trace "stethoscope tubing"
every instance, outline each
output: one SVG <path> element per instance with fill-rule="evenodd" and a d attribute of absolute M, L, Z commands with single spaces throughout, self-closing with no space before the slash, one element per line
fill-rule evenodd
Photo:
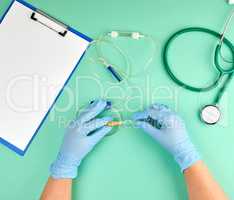
<path fill-rule="evenodd" d="M 219 58 L 221 47 L 220 43 L 218 43 L 215 49 L 214 59 L 214 63 L 217 74 L 217 75 L 213 82 L 207 86 L 203 87 L 195 87 L 188 84 L 178 79 L 173 72 L 170 66 L 168 59 L 169 50 L 172 43 L 175 40 L 180 36 L 186 33 L 193 32 L 199 32 L 206 33 L 219 39 L 223 36 L 217 32 L 214 31 L 206 28 L 198 27 L 188 27 L 190 28 L 185 28 L 178 31 L 171 35 L 168 40 L 167 40 L 163 49 L 163 56 L 162 54 L 164 66 L 167 73 L 176 84 L 182 87 L 191 91 L 198 92 L 204 92 L 209 91 L 212 89 L 216 88 L 221 81 L 224 76 L 224 75 L 228 75 L 227 79 L 225 80 L 224 84 L 220 89 L 215 99 L 214 104 L 218 104 L 223 95 L 223 94 L 231 80 L 233 76 L 234 72 L 234 63 L 233 66 L 229 69 L 225 69 L 220 65 Z M 223 39 L 223 43 L 227 46 L 231 53 L 233 61 L 234 59 L 234 48 L 232 44 L 228 39 L 224 37 Z"/>

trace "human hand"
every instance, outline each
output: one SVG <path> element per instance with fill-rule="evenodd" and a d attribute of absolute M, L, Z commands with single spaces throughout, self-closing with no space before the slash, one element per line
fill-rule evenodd
<path fill-rule="evenodd" d="M 139 112 L 134 114 L 133 119 L 138 127 L 142 129 L 151 136 L 163 146 L 167 151 L 171 153 L 176 161 L 180 166 L 182 171 L 188 168 L 200 159 L 200 157 L 194 146 L 190 140 L 184 123 L 182 119 L 174 112 L 170 110 L 167 106 L 160 104 L 154 104 L 143 112 Z"/>
<path fill-rule="evenodd" d="M 77 175 L 77 168 L 81 162 L 84 158 L 105 135 L 111 131 L 111 127 L 105 126 L 108 122 L 112 121 L 112 117 L 96 118 L 99 114 L 105 110 L 107 105 L 107 102 L 103 100 L 96 100 L 89 105 L 78 117 L 77 119 L 70 124 L 66 130 L 62 146 L 55 162 L 51 166 L 51 176 L 56 179 L 65 178 L 75 178 Z"/>

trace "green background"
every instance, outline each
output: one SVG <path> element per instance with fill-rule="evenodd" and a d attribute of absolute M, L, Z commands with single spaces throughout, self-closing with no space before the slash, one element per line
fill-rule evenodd
<path fill-rule="evenodd" d="M 234 95 L 231 91 L 234 82 L 232 82 L 221 104 L 223 111 L 223 119 L 218 125 L 209 127 L 200 122 L 197 112 L 204 104 L 212 102 L 217 90 L 199 94 L 179 88 L 170 80 L 164 70 L 161 57 L 162 46 L 171 33 L 181 28 L 192 26 L 200 26 L 210 28 L 217 31 L 221 31 L 225 20 L 232 8 L 223 0 L 181 0 L 177 1 L 169 0 L 147 0 L 143 1 L 123 0 L 101 0 L 97 1 L 89 0 L 82 1 L 78 0 L 30 0 L 28 2 L 93 38 L 95 38 L 104 32 L 112 30 L 123 30 L 140 31 L 153 36 L 157 48 L 154 60 L 150 67 L 150 73 L 145 73 L 131 81 L 128 85 L 115 85 L 108 83 L 111 79 L 101 66 L 90 61 L 93 52 L 88 53 L 67 86 L 73 90 L 76 102 L 64 112 L 54 108 L 23 158 L 1 145 L 0 149 L 0 199 L 9 200 L 21 199 L 26 200 L 38 199 L 49 174 L 48 170 L 51 163 L 55 158 L 62 140 L 65 125 L 61 124 L 61 119 L 68 121 L 74 117 L 76 109 L 82 105 L 97 97 L 109 98 L 124 117 L 128 118 L 132 112 L 142 109 L 151 103 L 157 101 L 168 104 L 179 112 L 185 120 L 191 137 L 214 176 L 223 187 L 232 200 L 234 197 L 234 150 L 233 139 L 234 127 L 233 123 Z M 73 184 L 73 199 L 86 200 L 100 199 L 105 200 L 133 199 L 138 200 L 144 199 L 151 200 L 159 199 L 168 200 L 178 200 L 187 199 L 185 183 L 178 167 L 171 157 L 157 144 L 150 138 L 137 129 L 123 127 L 113 136 L 105 138 L 84 161 L 79 169 L 79 175 Z M 201 34 L 189 34 L 173 43 L 170 56 L 171 63 L 176 63 L 176 74 L 185 81 L 197 85 L 211 81 L 215 74 L 212 64 L 213 50 L 217 41 L 211 37 Z M 146 42 L 133 42 L 126 39 L 119 42 L 131 58 L 133 71 L 140 69 L 147 58 L 149 48 Z M 69 103 L 68 95 L 64 92 L 55 106 L 63 107 Z M 10 0 L 0 0 L 0 12 L 3 13 L 9 4 Z M 234 37 L 234 29 L 227 34 L 230 39 Z M 142 90 L 139 93 L 128 87 L 138 87 Z M 134 94 L 136 98 L 129 100 Z M 96 84 L 101 83 L 102 89 Z M 115 58 L 117 63 L 121 64 L 119 60 Z M 131 110 L 125 108 L 129 106 Z"/>

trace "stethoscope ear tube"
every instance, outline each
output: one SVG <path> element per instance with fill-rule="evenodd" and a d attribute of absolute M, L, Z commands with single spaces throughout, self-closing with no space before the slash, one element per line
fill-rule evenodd
<path fill-rule="evenodd" d="M 232 63 L 232 67 L 228 69 L 224 69 L 219 63 L 220 54 L 221 48 L 221 44 L 218 44 L 215 50 L 214 62 L 216 67 L 221 73 L 222 77 L 225 75 L 228 75 L 223 85 L 219 90 L 217 95 L 214 101 L 214 104 L 218 104 L 220 101 L 227 87 L 231 81 L 233 77 L 234 71 L 234 62 Z M 223 41 L 228 47 L 231 52 L 232 58 L 234 61 L 234 47 L 230 41 L 225 38 L 224 37 Z"/>
<path fill-rule="evenodd" d="M 217 38 L 219 38 L 221 37 L 219 33 L 216 32 L 209 29 L 198 27 L 190 27 L 188 28 L 182 29 L 176 32 L 172 35 L 169 38 L 165 44 L 164 48 L 163 49 L 163 56 L 162 54 L 164 66 L 167 73 L 174 82 L 178 85 L 182 87 L 191 91 L 198 92 L 205 92 L 217 87 L 217 86 L 220 81 L 222 77 L 222 75 L 221 70 L 220 70 L 217 68 L 216 67 L 217 75 L 213 82 L 207 86 L 201 87 L 195 87 L 186 83 L 178 79 L 173 72 L 169 63 L 169 58 L 168 60 L 169 54 L 169 50 L 171 45 L 173 41 L 182 35 L 186 33 L 193 32 L 203 32 L 211 35 Z M 230 44 L 227 44 L 227 42 L 226 38 L 224 41 L 225 45 L 226 43 L 230 48 Z"/>
<path fill-rule="evenodd" d="M 221 44 L 218 44 L 216 47 L 215 51 L 214 62 L 216 67 L 223 75 L 228 74 L 230 74 L 234 72 L 234 62 L 232 62 L 232 67 L 229 69 L 225 69 L 221 66 L 219 61 L 221 50 Z M 224 38 L 223 42 L 226 44 L 230 51 L 232 56 L 232 60 L 234 61 L 234 47 L 230 41 L 225 38 Z"/>

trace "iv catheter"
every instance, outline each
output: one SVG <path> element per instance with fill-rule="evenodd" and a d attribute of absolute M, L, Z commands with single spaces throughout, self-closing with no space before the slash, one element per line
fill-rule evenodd
<path fill-rule="evenodd" d="M 191 28 L 186 28 L 178 31 L 171 36 L 167 41 L 164 47 L 163 54 L 163 61 L 166 71 L 173 81 L 178 85 L 184 88 L 194 92 L 205 92 L 210 90 L 216 88 L 226 74 L 227 77 L 222 87 L 220 88 L 216 97 L 212 104 L 203 107 L 200 114 L 201 118 L 205 123 L 210 124 L 216 124 L 220 118 L 221 113 L 218 107 L 218 105 L 223 95 L 233 76 L 234 70 L 234 47 L 231 42 L 220 34 L 212 30 L 204 28 L 198 27 L 189 27 Z M 221 66 L 219 56 L 220 58 L 221 44 L 222 43 L 218 43 L 215 49 L 214 58 L 214 64 L 216 69 L 217 75 L 213 82 L 210 85 L 202 87 L 195 87 L 185 83 L 177 78 L 171 69 L 171 65 L 168 60 L 168 56 L 170 47 L 173 41 L 182 35 L 191 32 L 201 32 L 212 36 L 218 39 L 222 38 L 222 42 L 227 46 L 232 56 L 233 64 L 231 68 L 225 69 Z"/>
<path fill-rule="evenodd" d="M 105 125 L 110 127 L 114 127 L 127 126 L 127 127 L 132 126 L 130 127 L 135 126 L 135 122 L 133 120 L 129 119 L 123 120 L 122 117 L 120 117 L 113 119 L 113 120 L 106 123 Z M 163 126 L 158 122 L 158 121 L 154 119 L 149 116 L 145 119 L 140 119 L 140 121 L 143 121 L 148 123 L 154 127 L 155 127 L 159 129 Z M 104 109 L 104 112 L 112 109 L 112 102 L 107 100 L 106 105 Z M 82 106 L 76 113 L 76 118 L 78 117 L 81 112 L 83 112 L 86 107 L 87 106 Z M 89 104 L 91 105 L 94 101 L 91 101 Z M 108 134 L 107 136 L 113 135 L 113 132 L 112 134 Z M 92 135 L 92 133 L 89 134 Z M 100 118 L 100 115 L 99 116 Z"/>
<path fill-rule="evenodd" d="M 123 122 L 121 121 L 110 121 L 112 122 L 108 122 L 106 125 L 106 126 L 113 127 L 119 126 L 123 125 Z"/>
<path fill-rule="evenodd" d="M 135 124 L 136 123 L 132 120 L 131 119 L 123 120 L 121 116 L 120 118 L 116 118 L 113 120 L 105 124 L 107 126 L 112 127 L 129 126 L 134 126 Z M 158 123 L 159 122 L 155 120 L 150 117 L 146 118 L 148 119 L 143 119 L 139 121 L 143 121 L 147 122 L 153 126 L 160 129 L 161 127 L 162 126 Z M 111 101 L 107 101 L 106 107 L 105 107 L 104 111 L 107 111 L 112 109 L 112 103 Z M 77 111 L 76 115 L 78 118 L 79 113 L 83 111 L 84 107 L 86 107 L 87 106 L 83 106 Z M 95 101 L 91 101 L 90 104 L 91 104 Z M 110 134 L 107 136 L 113 135 L 113 134 L 114 133 Z"/>
<path fill-rule="evenodd" d="M 134 121 L 130 120 L 127 120 L 123 121 L 112 121 L 107 123 L 106 126 L 113 127 L 126 125 L 127 124 L 134 125 Z M 141 119 L 138 121 L 143 121 L 148 123 L 152 126 L 156 128 L 160 129 L 162 128 L 162 124 L 161 124 L 156 120 L 152 118 L 149 115 L 149 117 L 145 119 Z"/>

